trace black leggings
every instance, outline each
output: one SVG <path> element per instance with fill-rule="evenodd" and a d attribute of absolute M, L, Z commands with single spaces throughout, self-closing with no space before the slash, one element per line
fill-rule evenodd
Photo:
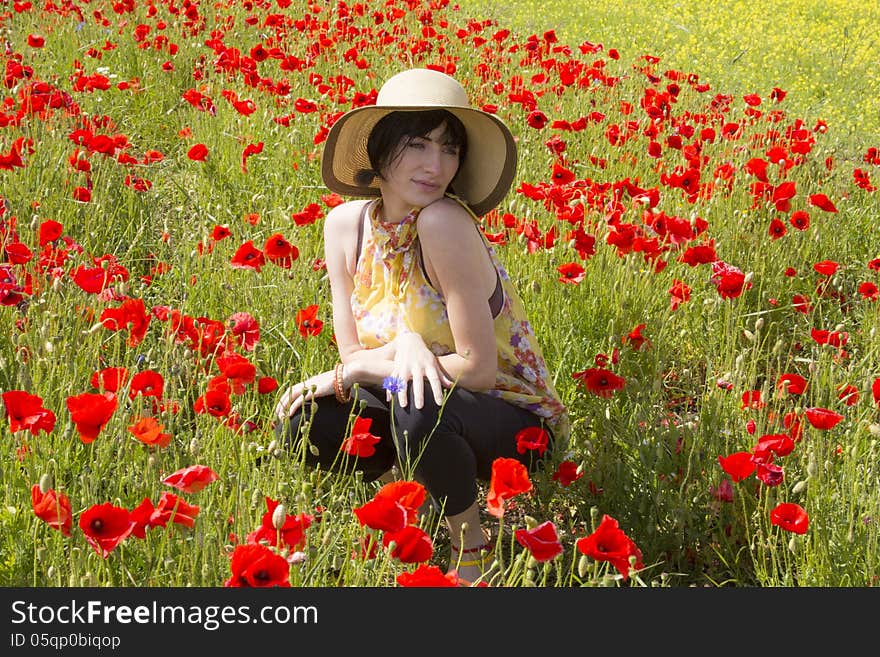
<path fill-rule="evenodd" d="M 447 392 L 445 404 L 437 407 L 432 395 L 426 393 L 423 409 L 416 409 L 410 385 L 407 407 L 401 407 L 395 394 L 395 404 L 386 401 L 386 392 L 382 387 L 358 386 L 351 402 L 341 404 L 332 396 L 320 397 L 306 405 L 278 429 L 290 446 L 299 445 L 302 420 L 311 417 L 311 425 L 301 431 L 318 451 L 316 455 L 306 448 L 305 457 L 307 465 L 335 471 L 360 470 L 366 481 L 372 481 L 388 471 L 397 461 L 405 473 L 412 472 L 438 504 L 443 504 L 446 516 L 464 512 L 478 497 L 478 480 L 490 481 L 493 460 L 502 456 L 518 459 L 532 472 L 542 460 L 534 449 L 518 454 L 515 435 L 526 427 L 542 426 L 542 419 L 529 411 L 490 395 L 456 387 Z M 373 419 L 369 432 L 381 438 L 374 455 L 361 458 L 350 456 L 339 450 L 349 433 L 350 415 Z M 552 446 L 552 432 L 546 429 L 551 438 L 543 459 L 547 458 Z"/>

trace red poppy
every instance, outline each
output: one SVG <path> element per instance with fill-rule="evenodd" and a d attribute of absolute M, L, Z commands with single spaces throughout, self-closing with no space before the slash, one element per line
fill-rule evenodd
<path fill-rule="evenodd" d="M 230 262 L 233 268 L 244 269 L 251 269 L 260 272 L 265 263 L 265 257 L 262 251 L 256 248 L 251 240 L 249 240 L 240 245 Z"/>
<path fill-rule="evenodd" d="M 163 448 L 169 445 L 172 437 L 170 433 L 163 433 L 163 426 L 154 417 L 143 417 L 138 419 L 135 423 L 127 427 L 128 431 L 139 441 L 149 446 L 153 446 Z"/>
<path fill-rule="evenodd" d="M 323 321 L 317 318 L 319 307 L 316 303 L 303 309 L 297 311 L 295 319 L 298 329 L 303 338 L 311 336 L 317 336 L 321 331 L 323 327 Z"/>
<path fill-rule="evenodd" d="M 76 201 L 87 203 L 91 201 L 91 192 L 88 188 L 80 186 L 76 186 L 73 191 L 72 198 Z"/>
<path fill-rule="evenodd" d="M 401 480 L 397 480 L 383 485 L 374 497 L 384 497 L 397 503 L 405 509 L 406 513 L 406 521 L 408 525 L 416 522 L 418 511 L 426 499 L 427 493 L 423 485 L 415 481 Z"/>
<path fill-rule="evenodd" d="M 94 505 L 81 514 L 79 520 L 79 527 L 83 532 L 88 542 L 99 555 L 106 559 L 113 550 L 126 538 L 130 535 L 134 527 L 127 509 L 115 506 L 108 502 L 100 505 Z"/>
<path fill-rule="evenodd" d="M 432 565 L 421 564 L 414 572 L 404 572 L 398 575 L 396 579 L 397 583 L 402 587 L 429 587 L 433 588 L 442 587 L 459 587 L 459 580 L 455 572 L 444 574 L 439 567 Z"/>
<path fill-rule="evenodd" d="M 116 394 L 109 392 L 102 393 L 84 393 L 66 398 L 66 404 L 83 444 L 88 444 L 94 441 L 109 421 L 118 405 Z"/>
<path fill-rule="evenodd" d="M 231 333 L 240 347 L 249 352 L 254 350 L 256 345 L 260 338 L 260 327 L 259 323 L 253 316 L 246 312 L 239 312 L 231 314 L 226 323 L 231 324 Z"/>
<path fill-rule="evenodd" d="M 675 311 L 681 304 L 690 301 L 691 290 L 689 286 L 680 280 L 674 279 L 672 285 L 668 291 L 670 298 L 670 310 Z"/>
<path fill-rule="evenodd" d="M 557 270 L 560 274 L 558 280 L 563 283 L 572 284 L 578 284 L 585 278 L 585 271 L 583 267 L 577 263 L 572 262 L 557 266 Z"/>
<path fill-rule="evenodd" d="M 369 430 L 372 422 L 372 418 L 368 418 L 356 417 L 353 425 L 351 435 L 343 441 L 340 450 L 350 455 L 362 458 L 369 457 L 375 454 L 376 451 L 374 446 L 381 441 L 381 437 L 371 434 Z"/>
<path fill-rule="evenodd" d="M 812 304 L 807 296 L 799 294 L 795 294 L 792 298 L 792 306 L 795 311 L 805 314 L 808 314 L 812 309 Z"/>
<path fill-rule="evenodd" d="M 90 379 L 90 383 L 93 387 L 106 392 L 118 392 L 120 388 L 124 387 L 128 379 L 128 370 L 124 367 L 108 367 L 93 373 Z"/>
<path fill-rule="evenodd" d="M 756 446 L 753 450 L 754 457 L 761 460 L 769 460 L 770 456 L 769 451 L 780 457 L 788 455 L 794 449 L 794 442 L 790 435 L 785 433 L 778 434 L 765 434 L 760 437 Z"/>
<path fill-rule="evenodd" d="M 240 395 L 245 393 L 248 386 L 253 383 L 256 376 L 256 366 L 246 358 L 236 353 L 232 352 L 216 358 L 216 362 L 220 371 L 227 381 L 232 394 Z"/>
<path fill-rule="evenodd" d="M 207 391 L 194 402 L 193 407 L 194 412 L 198 414 L 204 414 L 206 413 L 215 417 L 224 417 L 228 416 L 231 410 L 231 400 L 228 391 L 224 390 L 213 389 Z"/>
<path fill-rule="evenodd" d="M 772 524 L 778 526 L 784 530 L 798 534 L 806 534 L 809 524 L 809 518 L 805 510 L 799 505 L 795 503 L 779 503 L 770 513 L 770 519 Z"/>
<path fill-rule="evenodd" d="M 799 210 L 792 213 L 789 219 L 792 226 L 797 229 L 803 231 L 809 228 L 810 222 L 810 216 L 808 212 L 803 210 Z"/>
<path fill-rule="evenodd" d="M 10 422 L 10 429 L 12 433 L 23 430 L 29 430 L 35 437 L 41 430 L 48 434 L 53 431 L 56 423 L 56 416 L 52 411 L 44 408 L 42 398 L 21 390 L 9 390 L 2 394 L 5 412 Z"/>
<path fill-rule="evenodd" d="M 285 514 L 280 528 L 276 528 L 274 517 L 276 510 L 280 502 L 267 496 L 265 498 L 267 510 L 262 517 L 260 527 L 247 535 L 246 540 L 249 543 L 265 542 L 274 547 L 278 545 L 279 537 L 282 544 L 286 546 L 291 550 L 301 550 L 305 545 L 305 532 L 314 520 L 313 516 L 302 513 L 295 515 Z"/>
<path fill-rule="evenodd" d="M 257 383 L 258 394 L 267 394 L 275 391 L 278 387 L 278 382 L 274 377 L 268 376 L 262 376 Z"/>
<path fill-rule="evenodd" d="M 146 333 L 151 317 L 146 311 L 145 305 L 142 299 L 124 299 L 118 308 L 106 308 L 101 312 L 100 321 L 105 328 L 112 331 L 119 331 L 128 326 L 129 336 L 126 342 L 129 347 L 134 347 L 141 343 Z"/>
<path fill-rule="evenodd" d="M 765 407 L 766 405 L 762 398 L 762 394 L 761 390 L 747 390 L 742 394 L 741 401 L 741 409 L 755 409 L 757 410 Z"/>
<path fill-rule="evenodd" d="M 713 273 L 711 279 L 721 297 L 726 299 L 739 297 L 743 291 L 752 288 L 752 283 L 747 281 L 744 273 L 737 267 L 726 263 L 722 261 L 717 261 L 711 264 Z"/>
<path fill-rule="evenodd" d="M 847 384 L 842 384 L 837 389 L 839 393 L 837 398 L 841 400 L 848 406 L 856 405 L 860 397 L 859 389 L 854 386 Z"/>
<path fill-rule="evenodd" d="M 537 109 L 533 110 L 527 115 L 526 120 L 529 126 L 535 129 L 541 129 L 545 127 L 549 121 L 548 117 L 540 110 Z"/>
<path fill-rule="evenodd" d="M 309 225 L 315 223 L 322 215 L 321 207 L 316 203 L 309 203 L 301 212 L 292 213 L 291 218 L 297 226 Z"/>
<path fill-rule="evenodd" d="M 150 522 L 151 526 L 160 526 L 164 527 L 170 521 L 192 528 L 200 510 L 199 506 L 189 504 L 174 494 L 166 491 L 161 494 L 159 502 L 151 515 Z"/>
<path fill-rule="evenodd" d="M 524 548 L 528 549 L 532 557 L 539 562 L 550 561 L 563 552 L 563 547 L 558 537 L 555 525 L 549 520 L 531 529 L 516 529 L 515 538 Z"/>
<path fill-rule="evenodd" d="M 392 532 L 399 531 L 408 524 L 408 517 L 407 510 L 399 503 L 393 499 L 381 496 L 374 496 L 374 498 L 363 505 L 352 509 L 361 524 L 377 530 Z"/>
<path fill-rule="evenodd" d="M 224 582 L 224 587 L 290 587 L 290 565 L 285 558 L 278 554 L 270 548 L 261 544 L 237 545 L 230 559 L 231 577 Z"/>
<path fill-rule="evenodd" d="M 784 479 L 784 472 L 781 467 L 769 462 L 757 460 L 756 463 L 756 470 L 755 474 L 756 478 L 769 487 L 774 487 L 780 485 Z"/>
<path fill-rule="evenodd" d="M 782 237 L 786 234 L 787 230 L 785 225 L 779 218 L 774 218 L 770 223 L 768 231 L 770 238 L 774 240 L 778 239 Z"/>
<path fill-rule="evenodd" d="M 153 397 L 160 401 L 164 392 L 164 378 L 160 373 L 153 370 L 143 370 L 135 374 L 132 378 L 129 388 L 129 397 L 132 399 L 139 395 L 146 397 Z"/>
<path fill-rule="evenodd" d="M 505 501 L 515 496 L 532 490 L 532 485 L 526 467 L 519 461 L 513 458 L 499 457 L 494 460 L 492 466 L 489 491 L 486 496 L 486 504 L 487 510 L 490 514 L 499 518 L 503 517 L 505 511 L 504 506 Z"/>
<path fill-rule="evenodd" d="M 264 143 L 259 141 L 257 144 L 248 144 L 243 151 L 241 159 L 241 168 L 243 172 L 247 173 L 247 160 L 253 155 L 261 153 L 263 151 Z"/>
<path fill-rule="evenodd" d="M 267 239 L 263 249 L 266 258 L 271 262 L 283 268 L 288 269 L 292 266 L 292 262 L 298 259 L 299 255 L 299 251 L 297 247 L 288 242 L 280 232 L 272 235 Z"/>
<path fill-rule="evenodd" d="M 198 143 L 191 147 L 187 153 L 187 157 L 191 160 L 200 162 L 205 161 L 208 155 L 208 149 L 203 143 Z"/>
<path fill-rule="evenodd" d="M 863 282 L 859 284 L 858 289 L 859 294 L 866 300 L 871 301 L 877 301 L 880 296 L 880 290 L 876 284 L 872 282 Z"/>
<path fill-rule="evenodd" d="M 787 373 L 782 375 L 778 378 L 776 386 L 779 390 L 790 394 L 797 395 L 803 394 L 807 386 L 807 382 L 805 378 L 797 374 L 791 373 Z"/>
<path fill-rule="evenodd" d="M 526 427 L 518 432 L 515 437 L 517 449 L 517 453 L 523 454 L 528 450 L 534 450 L 538 452 L 539 456 L 543 456 L 548 447 L 549 435 L 547 431 L 541 427 Z"/>
<path fill-rule="evenodd" d="M 813 269 L 818 273 L 825 276 L 832 276 L 839 269 L 839 263 L 831 260 L 824 260 L 814 264 Z"/>
<path fill-rule="evenodd" d="M 145 497 L 139 505 L 130 512 L 130 519 L 133 524 L 132 535 L 137 538 L 144 539 L 146 534 L 146 529 L 161 525 L 152 523 L 153 515 L 155 511 L 155 507 L 150 499 Z"/>
<path fill-rule="evenodd" d="M 810 205 L 813 206 L 818 207 L 823 210 L 830 213 L 836 213 L 837 209 L 833 202 L 824 194 L 820 193 L 810 195 L 809 200 Z"/>
<path fill-rule="evenodd" d="M 570 460 L 565 460 L 560 462 L 552 476 L 553 480 L 558 482 L 562 487 L 567 487 L 575 481 L 583 476 L 583 472 L 576 463 Z"/>
<path fill-rule="evenodd" d="M 394 545 L 391 551 L 391 556 L 403 563 L 420 563 L 428 561 L 433 555 L 433 544 L 431 539 L 425 531 L 414 525 L 408 525 L 395 532 L 385 532 L 383 536 L 383 544 L 387 549 L 393 541 Z"/>
<path fill-rule="evenodd" d="M 99 294 L 105 290 L 112 282 L 111 277 L 108 271 L 101 267 L 87 267 L 80 264 L 71 274 L 71 278 L 78 287 L 84 291 L 91 294 Z"/>
<path fill-rule="evenodd" d="M 718 460 L 721 467 L 732 479 L 735 483 L 745 479 L 755 472 L 756 466 L 754 459 L 754 455 L 750 452 L 741 451 L 730 454 L 727 456 L 719 456 Z"/>
<path fill-rule="evenodd" d="M 194 465 L 181 469 L 165 477 L 162 482 L 185 493 L 195 493 L 202 490 L 211 483 L 219 479 L 219 476 L 210 467 L 203 465 Z"/>
<path fill-rule="evenodd" d="M 57 221 L 49 219 L 40 222 L 38 233 L 39 246 L 41 247 L 54 242 L 63 234 L 63 225 Z"/>
<path fill-rule="evenodd" d="M 633 541 L 619 527 L 618 521 L 605 514 L 598 528 L 590 535 L 577 540 L 576 547 L 581 553 L 597 561 L 608 561 L 622 574 L 624 582 L 628 579 L 630 568 L 630 558 L 634 557 L 634 569 L 643 569 L 642 553 Z"/>
<path fill-rule="evenodd" d="M 68 497 L 64 493 L 59 494 L 53 489 L 42 492 L 39 485 L 35 484 L 31 488 L 32 506 L 34 514 L 54 529 L 61 531 L 63 535 L 69 536 L 71 534 L 72 520 L 71 505 Z"/>
<path fill-rule="evenodd" d="M 842 420 L 844 416 L 829 409 L 820 407 L 809 407 L 804 409 L 804 413 L 812 426 L 817 429 L 824 430 L 830 429 L 837 425 Z"/>
<path fill-rule="evenodd" d="M 591 393 L 597 396 L 605 398 L 610 398 L 614 391 L 623 389 L 625 385 L 625 379 L 604 368 L 588 368 L 582 371 L 573 373 L 571 377 L 575 379 Z"/>
<path fill-rule="evenodd" d="M 872 384 L 872 395 L 874 402 L 874 404 L 880 406 L 880 377 L 876 377 Z"/>

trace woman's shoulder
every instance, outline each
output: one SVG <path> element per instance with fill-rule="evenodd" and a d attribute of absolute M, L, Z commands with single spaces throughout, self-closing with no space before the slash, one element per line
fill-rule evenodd
<path fill-rule="evenodd" d="M 346 233 L 356 229 L 363 211 L 366 206 L 373 200 L 371 199 L 357 199 L 355 200 L 347 201 L 330 209 L 325 218 L 324 223 L 324 229 L 325 235 L 338 237 L 341 233 Z"/>
<path fill-rule="evenodd" d="M 449 197 L 444 197 L 424 207 L 419 213 L 417 225 L 420 238 L 426 237 L 440 239 L 453 236 L 457 228 L 464 228 L 473 224 L 476 220 L 461 203 Z"/>

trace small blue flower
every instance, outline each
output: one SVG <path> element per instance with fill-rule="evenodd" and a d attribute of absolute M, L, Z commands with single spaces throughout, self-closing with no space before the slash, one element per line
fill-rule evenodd
<path fill-rule="evenodd" d="M 401 378 L 393 376 L 384 377 L 382 388 L 392 393 L 399 393 L 405 389 L 405 382 Z"/>

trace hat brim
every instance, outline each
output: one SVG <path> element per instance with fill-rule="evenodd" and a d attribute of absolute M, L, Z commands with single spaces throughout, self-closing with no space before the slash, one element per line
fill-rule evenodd
<path fill-rule="evenodd" d="M 517 162 L 516 144 L 510 131 L 500 118 L 472 107 L 442 106 L 385 106 L 369 105 L 350 110 L 336 121 L 329 131 L 322 155 L 322 179 L 329 190 L 343 195 L 361 197 L 380 196 L 379 184 L 375 181 L 368 185 L 357 184 L 356 176 L 360 170 L 371 168 L 367 150 L 367 140 L 372 129 L 381 118 L 393 111 L 421 111 L 433 109 L 445 109 L 459 118 L 466 129 L 468 142 L 467 155 L 452 183 L 455 192 L 478 217 L 484 215 L 497 206 L 506 195 L 515 177 Z"/>

